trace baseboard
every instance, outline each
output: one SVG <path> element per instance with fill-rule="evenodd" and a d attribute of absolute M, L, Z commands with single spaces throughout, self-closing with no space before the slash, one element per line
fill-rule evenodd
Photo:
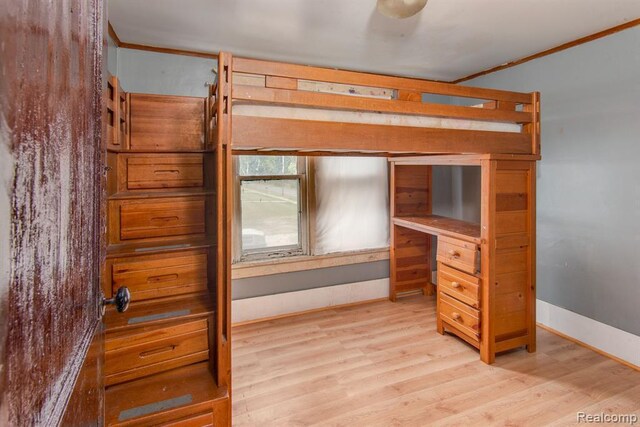
<path fill-rule="evenodd" d="M 538 299 L 536 313 L 539 326 L 563 337 L 620 362 L 636 370 L 640 370 L 640 337 L 554 305 Z"/>
<path fill-rule="evenodd" d="M 286 317 L 338 307 L 382 300 L 388 298 L 389 279 L 379 279 L 369 281 L 346 284 L 232 301 L 232 321 L 234 326 Z M 537 320 L 540 327 L 624 364 L 640 371 L 640 337 L 543 301 L 537 299 Z"/>
<path fill-rule="evenodd" d="M 234 323 L 231 325 L 234 327 L 249 325 L 287 318 L 290 318 L 312 313 L 316 313 L 335 309 L 358 306 L 362 305 L 375 303 L 378 302 L 389 301 L 388 297 L 365 300 L 349 303 L 322 307 L 302 311 L 287 313 L 270 317 L 260 318 Z"/>
<path fill-rule="evenodd" d="M 232 322 L 234 326 L 304 313 L 334 307 L 349 305 L 356 303 L 368 302 L 388 298 L 389 292 L 389 278 L 324 287 L 292 292 L 236 300 L 232 301 Z"/>

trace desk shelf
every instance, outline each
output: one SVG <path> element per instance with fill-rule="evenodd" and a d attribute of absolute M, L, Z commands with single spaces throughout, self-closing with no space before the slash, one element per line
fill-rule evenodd
<path fill-rule="evenodd" d="M 399 226 L 426 233 L 437 236 L 447 236 L 474 243 L 481 244 L 481 233 L 480 224 L 473 223 L 437 215 L 424 215 L 426 216 L 394 217 L 392 220 L 393 224 Z"/>

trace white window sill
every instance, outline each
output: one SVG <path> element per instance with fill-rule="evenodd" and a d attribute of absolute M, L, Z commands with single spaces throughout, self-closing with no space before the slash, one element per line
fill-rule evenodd
<path fill-rule="evenodd" d="M 378 261 L 389 259 L 389 248 L 376 249 L 336 253 L 313 256 L 304 255 L 265 260 L 240 262 L 232 265 L 232 279 L 239 279 L 284 273 L 341 266 Z"/>

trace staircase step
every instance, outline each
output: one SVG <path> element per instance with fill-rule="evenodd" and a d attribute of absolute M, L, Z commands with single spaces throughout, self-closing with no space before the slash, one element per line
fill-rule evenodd
<path fill-rule="evenodd" d="M 209 293 L 154 300 L 137 302 L 132 304 L 127 311 L 123 313 L 119 313 L 112 308 L 104 315 L 104 322 L 107 333 L 136 328 L 143 326 L 172 322 L 207 316 L 213 314 L 214 310 L 214 302 L 212 297 Z"/>
<path fill-rule="evenodd" d="M 207 362 L 203 362 L 107 388 L 105 395 L 105 421 L 108 426 L 147 426 L 168 425 L 193 426 L 216 425 L 229 425 L 229 395 L 226 387 L 217 387 Z"/>
<path fill-rule="evenodd" d="M 164 253 L 171 253 L 182 250 L 206 248 L 216 246 L 210 237 L 200 238 L 194 238 L 190 236 L 177 236 L 170 243 L 164 242 L 148 242 L 111 244 L 107 248 L 107 258 L 115 258 L 123 256 L 136 255 L 148 255 Z"/>
<path fill-rule="evenodd" d="M 109 386 L 177 368 L 199 362 L 209 360 L 209 341 L 215 334 L 215 326 L 213 317 L 188 320 L 179 320 L 174 322 L 158 324 L 131 329 L 125 329 L 107 334 L 105 344 L 105 385 Z"/>
<path fill-rule="evenodd" d="M 162 198 L 180 197 L 187 196 L 202 195 L 206 196 L 215 195 L 215 192 L 211 190 L 205 190 L 201 188 L 196 189 L 176 190 L 143 191 L 125 191 L 112 194 L 107 198 L 110 200 L 133 199 Z"/>

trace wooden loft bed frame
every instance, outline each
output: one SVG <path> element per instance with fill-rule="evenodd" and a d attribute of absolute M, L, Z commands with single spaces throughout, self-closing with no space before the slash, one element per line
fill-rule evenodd
<path fill-rule="evenodd" d="M 414 79 L 241 58 L 222 52 L 219 56 L 218 78 L 206 101 L 206 125 L 211 145 L 215 147 L 217 214 L 217 287 L 228 303 L 222 316 L 229 323 L 231 278 L 231 229 L 233 209 L 233 179 L 232 154 L 325 156 L 332 155 L 387 156 L 390 161 L 391 237 L 390 300 L 405 292 L 433 293 L 430 234 L 438 238 L 438 292 L 437 329 L 441 334 L 447 330 L 479 349 L 481 359 L 488 364 L 494 362 L 496 353 L 525 345 L 530 353 L 535 350 L 535 162 L 540 159 L 540 113 L 539 92 L 523 93 L 471 87 Z M 431 169 L 432 165 L 472 165 L 481 167 L 482 224 L 470 224 L 431 215 Z M 303 119 L 285 116 L 233 114 L 237 105 L 358 113 L 425 117 L 469 123 L 497 123 L 510 125 L 508 132 L 489 126 L 472 130 L 451 126 L 396 125 L 341 120 Z M 425 94 L 481 100 L 481 105 L 461 106 L 422 101 Z M 386 98 L 367 96 L 354 87 L 383 92 Z M 227 338 L 230 325 L 223 322 Z"/>
<path fill-rule="evenodd" d="M 239 154 L 251 152 L 263 154 L 280 154 L 287 152 L 309 155 L 382 155 L 386 156 L 465 153 L 486 154 L 507 154 L 539 156 L 539 96 L 538 92 L 524 93 L 462 86 L 424 80 L 339 70 L 234 57 L 227 52 L 219 55 L 219 78 L 216 86 L 211 88 L 208 112 L 211 129 L 216 126 L 215 121 L 221 108 L 233 123 L 232 129 L 228 136 L 233 150 Z M 506 132 L 388 125 L 266 117 L 234 116 L 232 107 L 239 103 L 245 104 L 377 113 L 514 124 L 521 125 L 521 132 Z M 391 100 L 348 94 L 325 93 L 302 89 L 303 83 L 318 82 L 328 85 L 347 85 L 384 89 L 391 93 Z M 450 105 L 423 101 L 423 94 L 448 96 L 481 100 L 481 107 Z M 252 85 L 245 84 L 252 79 Z"/>
<path fill-rule="evenodd" d="M 390 165 L 390 300 L 415 290 L 432 294 L 431 236 L 438 238 L 437 331 L 450 332 L 479 349 L 481 359 L 490 364 L 498 352 L 526 345 L 530 352 L 535 350 L 535 162 L 539 157 L 539 95 L 470 88 L 427 81 L 235 58 L 224 52 L 219 56 L 219 79 L 206 98 L 127 93 L 113 76 L 106 89 L 107 157 L 107 261 L 101 278 L 105 296 L 123 298 L 130 287 L 131 308 L 124 314 L 110 308 L 105 315 L 106 337 L 105 349 L 106 423 L 110 425 L 167 423 L 231 425 L 231 240 L 234 188 L 232 154 L 271 154 L 388 156 Z M 431 215 L 432 165 L 473 165 L 481 168 L 482 222 L 477 224 Z M 424 93 L 484 100 L 480 106 L 470 107 L 422 102 Z M 156 408 L 157 403 L 179 400 L 188 394 L 194 398 L 170 408 Z"/>

